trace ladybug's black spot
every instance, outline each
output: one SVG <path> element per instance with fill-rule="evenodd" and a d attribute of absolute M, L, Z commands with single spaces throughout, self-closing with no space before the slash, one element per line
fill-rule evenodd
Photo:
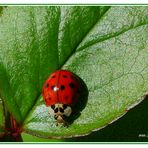
<path fill-rule="evenodd" d="M 51 105 L 51 107 L 54 111 L 55 108 L 55 105 Z"/>
<path fill-rule="evenodd" d="M 67 106 L 66 104 L 63 104 L 63 108 L 64 110 L 68 107 Z"/>
<path fill-rule="evenodd" d="M 54 111 L 56 114 L 58 112 L 58 108 L 57 107 Z"/>
<path fill-rule="evenodd" d="M 49 86 L 49 84 L 47 82 L 45 85 L 45 88 L 48 88 Z"/>
<path fill-rule="evenodd" d="M 51 97 L 48 97 L 49 100 L 51 100 Z"/>
<path fill-rule="evenodd" d="M 53 85 L 52 87 L 51 85 L 51 89 L 54 90 L 55 86 Z"/>
<path fill-rule="evenodd" d="M 68 96 L 65 96 L 65 99 L 68 100 Z"/>
<path fill-rule="evenodd" d="M 63 75 L 63 78 L 67 78 L 67 76 L 65 75 Z"/>
<path fill-rule="evenodd" d="M 55 78 L 57 76 L 54 75 L 50 78 Z"/>
<path fill-rule="evenodd" d="M 65 86 L 63 85 L 61 85 L 60 89 L 63 90 L 65 89 Z"/>
<path fill-rule="evenodd" d="M 64 113 L 64 109 L 60 108 L 59 107 L 59 111 L 62 113 Z"/>
<path fill-rule="evenodd" d="M 73 88 L 75 87 L 74 83 L 69 83 L 69 85 L 72 89 Z"/>

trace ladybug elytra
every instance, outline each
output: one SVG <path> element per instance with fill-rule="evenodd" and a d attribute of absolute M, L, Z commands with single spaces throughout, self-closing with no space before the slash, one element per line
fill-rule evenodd
<path fill-rule="evenodd" d="M 66 123 L 65 118 L 70 116 L 73 111 L 73 108 L 77 102 L 79 98 L 80 94 L 80 84 L 79 80 L 77 76 L 71 72 L 67 70 L 57 70 L 49 76 L 49 77 L 45 82 L 42 89 L 43 93 L 43 97 L 46 105 L 49 109 L 49 113 L 53 116 L 57 122 L 57 124 L 62 124 L 66 125 Z"/>

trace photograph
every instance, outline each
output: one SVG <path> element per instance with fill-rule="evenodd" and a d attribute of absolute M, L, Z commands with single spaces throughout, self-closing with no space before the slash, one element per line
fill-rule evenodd
<path fill-rule="evenodd" d="M 148 143 L 148 43 L 148 5 L 124 4 L 36 4 L 32 5 L 26 4 L 1 4 L 0 7 L 0 143 L 84 143 Z"/>

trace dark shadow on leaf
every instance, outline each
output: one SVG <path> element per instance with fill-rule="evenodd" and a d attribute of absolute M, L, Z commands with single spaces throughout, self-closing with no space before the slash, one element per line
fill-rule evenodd
<path fill-rule="evenodd" d="M 65 141 L 71 142 L 69 141 L 76 142 L 147 142 L 148 140 L 148 117 L 147 107 L 148 109 L 148 96 L 146 96 L 144 100 L 138 105 L 132 109 L 128 111 L 128 113 L 121 118 L 115 122 L 100 130 L 99 131 L 93 132 L 87 136 L 85 136 L 74 138 L 65 139 Z"/>
<path fill-rule="evenodd" d="M 83 80 L 79 77 L 76 75 L 76 76 L 78 79 L 81 85 L 80 86 L 80 93 L 79 91 L 80 95 L 79 100 L 78 101 L 74 107 L 73 108 L 73 112 L 70 117 L 67 118 L 67 123 L 68 121 L 69 125 L 73 123 L 75 119 L 77 119 L 81 114 L 81 112 L 85 107 L 87 103 L 88 99 L 88 90 L 87 86 Z"/>

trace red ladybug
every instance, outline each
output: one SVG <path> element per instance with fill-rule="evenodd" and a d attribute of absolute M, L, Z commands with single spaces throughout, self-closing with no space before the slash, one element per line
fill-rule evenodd
<path fill-rule="evenodd" d="M 49 107 L 49 113 L 54 116 L 54 117 L 57 121 L 57 123 L 59 123 L 66 124 L 65 117 L 69 117 L 71 115 L 73 107 L 74 107 L 78 100 L 80 95 L 79 96 L 80 88 L 80 84 L 79 80 L 77 76 L 71 72 L 67 70 L 57 70 L 49 76 L 49 77 L 45 82 L 42 89 L 43 93 L 43 96 L 46 106 Z"/>

